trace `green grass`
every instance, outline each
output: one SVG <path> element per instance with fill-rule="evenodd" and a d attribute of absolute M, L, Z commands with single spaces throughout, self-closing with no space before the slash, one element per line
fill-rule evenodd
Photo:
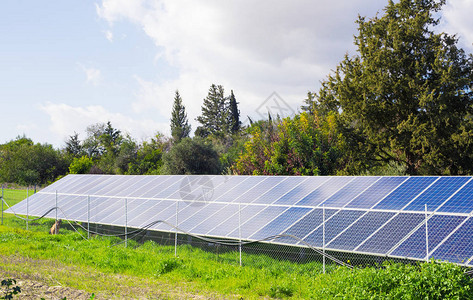
<path fill-rule="evenodd" d="M 245 266 L 239 267 L 236 252 L 228 252 L 217 255 L 188 245 L 182 245 L 177 248 L 178 257 L 174 257 L 174 247 L 159 245 L 151 241 L 141 244 L 130 240 L 126 249 L 123 245 L 112 246 L 121 241 L 117 238 L 95 237 L 89 240 L 84 239 L 85 234 L 62 229 L 59 235 L 52 236 L 46 233 L 54 220 L 43 220 L 31 224 L 29 231 L 24 230 L 24 221 L 18 221 L 10 216 L 6 220 L 6 226 L 0 226 L 0 255 L 4 257 L 24 257 L 29 259 L 50 261 L 84 270 L 83 279 L 79 278 L 69 284 L 76 288 L 89 289 L 80 282 L 87 282 L 92 269 L 105 274 L 127 276 L 165 285 L 181 286 L 201 294 L 215 293 L 230 297 L 236 295 L 251 299 L 260 297 L 283 298 L 320 299 L 467 299 L 473 298 L 473 281 L 463 273 L 463 269 L 457 265 L 446 263 L 433 263 L 415 265 L 393 264 L 387 263 L 379 268 L 370 267 L 351 270 L 344 267 L 328 266 L 328 274 L 322 274 L 321 264 L 317 262 L 302 264 L 279 260 L 263 255 L 242 253 Z M 93 284 L 94 292 L 113 289 L 113 283 L 104 280 L 101 287 Z M 13 203 L 22 197 L 20 193 L 11 192 L 9 197 Z M 28 272 L 28 264 L 23 264 L 24 272 Z"/>

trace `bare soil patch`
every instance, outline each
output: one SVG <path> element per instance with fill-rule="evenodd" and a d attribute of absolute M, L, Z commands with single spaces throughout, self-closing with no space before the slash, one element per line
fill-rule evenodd
<path fill-rule="evenodd" d="M 15 279 L 22 292 L 13 299 L 65 299 L 90 299 L 91 295 L 95 294 L 95 299 L 235 299 L 235 297 L 228 297 L 220 295 L 210 294 L 203 295 L 197 290 L 193 290 L 182 284 L 175 285 L 155 280 L 117 274 L 102 273 L 92 269 L 87 269 L 61 264 L 55 261 L 47 260 L 36 260 L 19 256 L 0 256 L 0 280 L 10 278 Z"/>

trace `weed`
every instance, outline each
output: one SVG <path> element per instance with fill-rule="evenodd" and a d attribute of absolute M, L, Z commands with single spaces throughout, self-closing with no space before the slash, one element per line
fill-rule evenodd
<path fill-rule="evenodd" d="M 0 299 L 13 299 L 13 295 L 16 295 L 20 293 L 21 292 L 21 288 L 18 286 L 16 286 L 16 280 L 14 279 L 5 279 L 1 281 L 1 286 L 3 290 L 3 295 Z"/>

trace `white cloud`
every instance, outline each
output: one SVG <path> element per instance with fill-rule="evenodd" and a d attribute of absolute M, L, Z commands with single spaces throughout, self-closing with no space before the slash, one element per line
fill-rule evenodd
<path fill-rule="evenodd" d="M 113 42 L 113 32 L 109 30 L 105 31 L 105 37 L 106 37 L 108 41 Z"/>
<path fill-rule="evenodd" d="M 75 132 L 80 133 L 80 138 L 85 139 L 85 131 L 88 126 L 93 124 L 111 122 L 114 127 L 119 129 L 124 133 L 129 133 L 132 137 L 143 140 L 153 136 L 158 131 L 167 133 L 168 124 L 163 124 L 147 119 L 136 120 L 128 116 L 118 113 L 109 112 L 103 107 L 98 105 L 82 107 L 78 106 L 72 106 L 60 103 L 60 104 L 48 102 L 40 107 L 50 118 L 50 122 L 49 130 L 56 136 L 60 136 L 64 140 Z"/>
<path fill-rule="evenodd" d="M 142 112 L 151 107 L 157 108 L 162 116 L 168 119 L 175 89 L 179 89 L 195 130 L 195 117 L 200 114 L 200 107 L 209 87 L 212 83 L 224 85 L 228 93 L 233 88 L 239 102 L 242 117 L 255 116 L 255 110 L 271 93 L 276 92 L 294 109 L 298 110 L 308 90 L 316 91 L 320 83 L 343 58 L 344 53 L 353 53 L 353 35 L 357 32 L 355 22 L 358 16 L 374 17 L 378 11 L 382 14 L 386 3 L 378 0 L 337 0 L 255 1 L 231 1 L 141 0 L 137 1 L 117 0 L 104 0 L 97 7 L 97 14 L 111 24 L 126 21 L 137 24 L 156 44 L 157 57 L 178 70 L 178 76 L 173 79 L 165 78 L 155 82 L 136 77 L 140 87 L 136 100 L 132 105 L 135 112 Z M 450 29 L 461 34 L 463 40 L 472 40 L 472 20 L 467 13 L 473 10 L 472 0 L 450 0 L 444 14 Z"/>
<path fill-rule="evenodd" d="M 87 67 L 81 64 L 79 64 L 79 65 L 85 74 L 86 76 L 86 82 L 95 86 L 98 86 L 100 82 L 102 77 L 101 75 L 101 71 L 98 69 L 91 67 Z"/>
<path fill-rule="evenodd" d="M 141 87 L 133 107 L 137 111 L 145 110 L 149 107 L 156 107 L 166 115 L 170 112 L 174 90 L 179 89 L 186 105 L 191 119 L 200 114 L 200 107 L 209 87 L 213 83 L 223 85 L 227 91 L 234 90 L 243 116 L 248 114 L 253 115 L 258 106 L 276 90 L 295 110 L 301 105 L 307 91 L 316 89 L 320 80 L 324 78 L 348 50 L 352 48 L 352 36 L 355 32 L 357 13 L 372 15 L 383 7 L 378 0 L 357 0 L 348 2 L 343 0 L 303 0 L 287 2 L 261 1 L 204 1 L 166 0 L 144 1 L 104 0 L 97 7 L 97 14 L 112 24 L 119 21 L 128 21 L 137 25 L 154 41 L 159 58 L 180 71 L 177 78 L 151 82 L 136 77 Z"/>
<path fill-rule="evenodd" d="M 472 32 L 473 24 L 473 18 L 471 17 L 471 13 L 473 10 L 473 0 L 452 0 L 448 1 L 443 11 L 443 22 L 442 26 L 445 31 L 451 34 L 458 34 L 460 40 L 459 42 L 462 47 L 472 52 L 473 50 L 473 30 Z"/>

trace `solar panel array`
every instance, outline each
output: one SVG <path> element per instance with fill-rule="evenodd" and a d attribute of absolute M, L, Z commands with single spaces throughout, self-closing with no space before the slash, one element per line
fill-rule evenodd
<path fill-rule="evenodd" d="M 77 221 L 139 228 L 157 220 L 164 220 L 189 233 L 214 237 L 250 240 L 259 240 L 273 235 L 286 234 L 297 236 L 300 240 L 284 237 L 274 242 L 303 247 L 305 242 L 313 246 L 330 250 L 415 259 L 435 258 L 473 266 L 473 177 L 402 177 L 370 176 L 348 177 L 226 176 L 166 176 L 69 175 L 12 207 L 8 212 L 40 216 L 57 204 L 60 208 L 59 217 Z M 149 229 L 163 231 L 175 231 L 168 224 L 160 223 Z M 56 212 L 52 211 L 47 216 L 55 217 Z M 426 226 L 428 230 L 428 242 L 426 242 Z"/>

